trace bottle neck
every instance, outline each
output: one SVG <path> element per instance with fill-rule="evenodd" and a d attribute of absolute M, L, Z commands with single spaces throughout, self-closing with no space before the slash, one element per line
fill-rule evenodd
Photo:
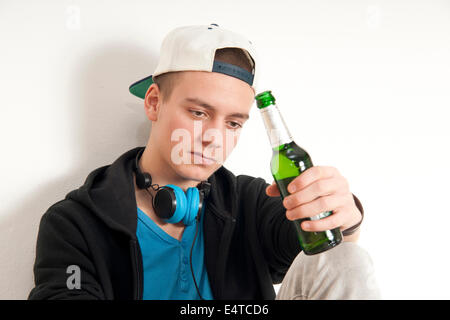
<path fill-rule="evenodd" d="M 276 104 L 272 104 L 260 110 L 270 142 L 272 148 L 276 148 L 284 144 L 291 143 L 293 139 Z"/>

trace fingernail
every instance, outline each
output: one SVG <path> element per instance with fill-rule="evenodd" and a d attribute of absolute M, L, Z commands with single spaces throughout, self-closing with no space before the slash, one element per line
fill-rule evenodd
<path fill-rule="evenodd" d="M 290 185 L 289 188 L 289 192 L 293 193 L 294 192 L 296 191 L 296 186 L 294 185 Z"/>

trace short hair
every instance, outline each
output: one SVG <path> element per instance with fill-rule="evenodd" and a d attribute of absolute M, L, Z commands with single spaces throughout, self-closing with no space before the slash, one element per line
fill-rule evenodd
<path fill-rule="evenodd" d="M 240 48 L 229 47 L 227 48 L 216 49 L 214 60 L 216 60 L 232 64 L 240 67 L 252 73 L 254 66 L 254 61 L 251 57 L 247 52 Z M 167 101 L 169 100 L 177 81 L 179 77 L 179 73 L 184 71 L 177 71 L 173 72 L 169 72 L 161 74 L 153 78 L 154 83 L 158 85 L 162 98 L 162 100 Z"/>

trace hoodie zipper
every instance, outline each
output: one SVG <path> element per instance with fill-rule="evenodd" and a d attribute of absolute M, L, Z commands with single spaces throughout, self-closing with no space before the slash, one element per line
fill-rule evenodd
<path fill-rule="evenodd" d="M 134 295 L 133 299 L 136 300 L 142 300 L 142 280 L 140 267 L 139 262 L 139 250 L 137 240 L 130 240 L 130 244 L 132 253 L 132 263 L 134 271 Z"/>
<path fill-rule="evenodd" d="M 225 270 L 228 254 L 230 244 L 235 224 L 236 218 L 228 217 L 225 224 L 222 238 L 220 242 L 219 251 L 221 254 L 219 255 L 216 270 L 217 291 L 219 294 L 218 299 L 223 299 L 224 297 Z"/>
<path fill-rule="evenodd" d="M 215 216 L 225 222 L 224 228 L 222 232 L 222 237 L 221 237 L 218 250 L 220 253 L 217 260 L 215 277 L 216 289 L 217 294 L 215 299 L 224 299 L 225 270 L 228 254 L 230 244 L 232 237 L 233 231 L 235 226 L 236 218 L 232 214 L 219 210 L 208 202 L 207 205 L 210 211 Z M 236 212 L 236 206 L 234 203 L 232 210 L 234 212 Z M 236 200 L 236 194 L 235 197 Z"/>

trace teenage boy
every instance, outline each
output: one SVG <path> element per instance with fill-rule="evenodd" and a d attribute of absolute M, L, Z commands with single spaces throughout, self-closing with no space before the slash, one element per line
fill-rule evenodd
<path fill-rule="evenodd" d="M 68 193 L 64 199 L 52 205 L 41 218 L 34 270 L 36 287 L 30 292 L 29 299 L 319 299 L 375 298 L 378 294 L 371 281 L 371 262 L 365 251 L 356 245 L 363 211 L 360 201 L 351 193 L 346 179 L 333 167 L 318 166 L 308 169 L 288 186 L 292 195 L 282 200 L 275 184 L 269 185 L 264 179 L 243 175 L 236 176 L 224 167 L 223 163 L 235 146 L 254 102 L 256 71 L 259 67 L 252 43 L 243 36 L 212 24 L 208 26 L 185 26 L 171 31 L 162 42 L 159 62 L 153 75 L 130 85 L 130 92 L 144 100 L 145 112 L 151 124 L 151 132 L 145 147 L 138 147 L 124 153 L 111 164 L 96 169 L 90 173 L 82 186 Z M 292 220 L 314 216 L 323 211 L 333 211 L 332 216 L 302 224 L 303 229 L 313 232 L 339 227 L 344 233 L 344 242 L 327 252 L 307 257 L 301 251 Z M 283 282 L 277 297 L 273 285 Z"/>

